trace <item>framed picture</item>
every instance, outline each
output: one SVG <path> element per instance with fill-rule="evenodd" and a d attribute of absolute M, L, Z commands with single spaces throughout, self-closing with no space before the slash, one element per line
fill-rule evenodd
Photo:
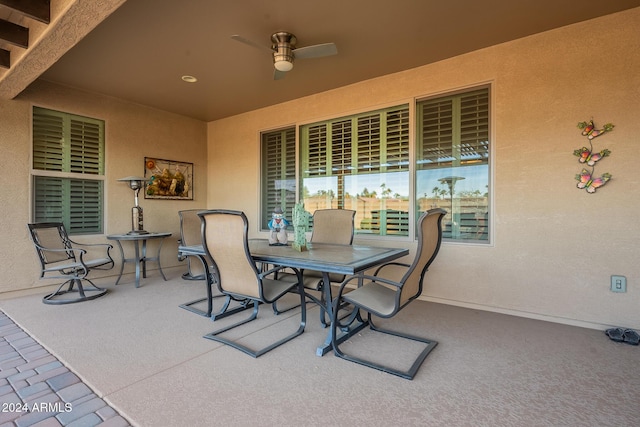
<path fill-rule="evenodd" d="M 144 196 L 145 199 L 170 199 L 193 200 L 193 163 L 161 159 L 149 157 L 145 157 L 144 162 L 145 174 L 146 182 Z"/>

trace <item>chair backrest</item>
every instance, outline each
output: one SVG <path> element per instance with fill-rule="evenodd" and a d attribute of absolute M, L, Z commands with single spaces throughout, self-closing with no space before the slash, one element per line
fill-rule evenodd
<path fill-rule="evenodd" d="M 191 209 L 178 211 L 180 220 L 180 236 L 182 245 L 188 246 L 199 245 L 202 243 L 201 220 L 197 213 L 205 209 Z"/>
<path fill-rule="evenodd" d="M 221 291 L 233 295 L 248 296 L 262 299 L 262 288 L 258 276 L 259 272 L 250 254 L 248 243 L 248 220 L 243 212 L 228 210 L 208 210 L 197 213 L 202 222 L 202 241 L 206 252 L 212 261 L 217 279 L 217 283 Z"/>
<path fill-rule="evenodd" d="M 401 281 L 403 284 L 399 303 L 401 307 L 410 301 L 418 297 L 422 292 L 424 275 L 435 258 L 439 251 L 442 239 L 442 220 L 447 211 L 438 208 L 429 210 L 423 213 L 419 219 L 417 225 L 418 229 L 418 244 L 415 257 L 411 265 L 405 274 Z"/>
<path fill-rule="evenodd" d="M 63 223 L 59 222 L 48 222 L 46 223 L 36 223 L 28 224 L 28 227 L 32 241 L 36 244 L 35 248 L 44 270 L 45 265 L 68 260 L 76 260 L 73 251 L 71 250 L 72 246 Z M 54 252 L 50 251 L 44 251 L 40 248 L 59 250 Z"/>
<path fill-rule="evenodd" d="M 180 222 L 180 245 L 190 246 L 201 245 L 202 241 L 201 220 L 197 213 L 206 209 L 190 209 L 178 211 Z M 193 279 L 201 278 L 204 279 L 205 267 L 199 259 L 195 257 L 187 257 L 188 275 L 182 277 L 189 277 Z"/>
<path fill-rule="evenodd" d="M 326 243 L 351 245 L 353 241 L 354 229 L 354 221 L 355 211 L 343 209 L 323 209 L 314 211 L 313 220 L 313 229 L 311 239 L 311 243 Z"/>

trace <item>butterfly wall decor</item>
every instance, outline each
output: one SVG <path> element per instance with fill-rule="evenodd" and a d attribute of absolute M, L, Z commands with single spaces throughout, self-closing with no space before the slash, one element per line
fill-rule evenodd
<path fill-rule="evenodd" d="M 604 173 L 599 177 L 595 177 L 594 169 L 597 162 L 611 154 L 611 150 L 603 149 L 599 151 L 594 151 L 593 146 L 593 139 L 605 133 L 613 130 L 614 126 L 612 123 L 607 123 L 600 129 L 596 129 L 595 123 L 591 120 L 588 122 L 582 122 L 578 123 L 578 128 L 582 130 L 581 135 L 587 137 L 589 142 L 589 147 L 583 146 L 582 148 L 574 150 L 573 154 L 579 158 L 579 162 L 587 165 L 591 167 L 590 171 L 584 167 L 580 173 L 575 175 L 575 179 L 578 181 L 577 188 L 584 189 L 591 194 L 595 193 L 596 189 L 606 184 L 612 177 L 610 173 Z"/>
<path fill-rule="evenodd" d="M 595 129 L 595 126 L 593 120 L 588 121 L 590 122 L 582 122 L 578 123 L 578 128 L 582 129 L 582 135 L 587 136 L 589 140 L 591 140 L 603 134 L 612 130 L 614 126 L 611 122 L 604 125 L 602 129 Z"/>
<path fill-rule="evenodd" d="M 578 156 L 580 163 L 586 163 L 590 166 L 592 166 L 598 161 L 603 158 L 608 156 L 611 152 L 608 149 L 604 149 L 599 152 L 592 153 L 590 149 L 586 147 L 582 147 L 581 149 L 574 150 L 574 155 Z"/>
<path fill-rule="evenodd" d="M 611 176 L 609 173 L 604 173 L 601 177 L 593 178 L 591 173 L 587 169 L 583 169 L 581 173 L 576 175 L 576 179 L 579 181 L 577 185 L 578 189 L 585 189 L 589 193 L 595 193 L 596 189 L 606 184 L 610 180 Z"/>

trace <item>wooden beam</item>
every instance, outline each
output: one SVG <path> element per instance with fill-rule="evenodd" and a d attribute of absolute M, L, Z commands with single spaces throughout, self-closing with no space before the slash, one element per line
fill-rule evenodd
<path fill-rule="evenodd" d="M 4 50 L 5 49 L 0 49 L 0 67 L 8 69 L 10 68 L 10 51 Z"/>
<path fill-rule="evenodd" d="M 30 18 L 37 20 L 46 24 L 50 24 L 50 0 L 0 0 L 0 4 Z"/>
<path fill-rule="evenodd" d="M 25 27 L 4 20 L 0 20 L 0 39 L 12 44 L 23 48 L 27 48 L 29 41 L 29 29 Z"/>

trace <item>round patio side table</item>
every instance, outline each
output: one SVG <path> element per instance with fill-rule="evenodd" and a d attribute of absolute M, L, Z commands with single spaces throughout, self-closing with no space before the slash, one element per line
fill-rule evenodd
<path fill-rule="evenodd" d="M 115 285 L 118 285 L 124 270 L 124 265 L 128 262 L 135 262 L 135 288 L 139 287 L 140 283 L 140 274 L 142 270 L 142 277 L 146 279 L 146 262 L 150 261 L 157 263 L 160 272 L 164 280 L 167 280 L 162 270 L 160 260 L 160 252 L 165 238 L 171 236 L 173 233 L 163 232 L 150 232 L 146 233 L 116 234 L 106 236 L 108 240 L 116 240 L 123 260 L 121 266 L 119 275 Z M 155 257 L 147 257 L 147 240 L 160 239 L 160 243 Z M 124 252 L 121 241 L 133 241 L 135 254 L 134 258 L 125 258 Z"/>

